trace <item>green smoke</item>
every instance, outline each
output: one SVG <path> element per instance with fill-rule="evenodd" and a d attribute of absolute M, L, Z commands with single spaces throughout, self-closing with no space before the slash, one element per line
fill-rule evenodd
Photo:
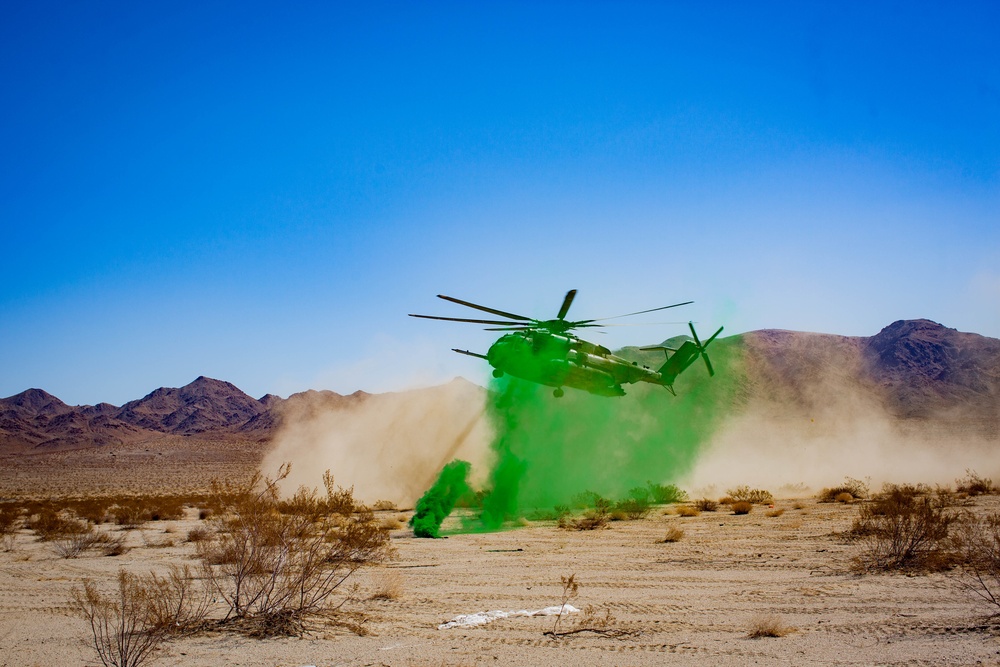
<path fill-rule="evenodd" d="M 676 382 L 677 397 L 660 387 L 645 384 L 627 386 L 628 396 L 617 398 L 597 396 L 568 388 L 562 398 L 554 398 L 551 388 L 505 376 L 491 383 L 487 408 L 495 433 L 492 445 L 495 458 L 481 516 L 483 528 L 494 529 L 526 509 L 568 505 L 574 496 L 590 490 L 606 497 L 625 498 L 634 487 L 645 486 L 648 481 L 671 484 L 690 471 L 702 446 L 708 441 L 732 403 L 736 389 L 734 366 L 741 355 L 736 346 L 720 340 L 711 350 L 717 376 L 709 378 L 700 360 Z M 627 349 L 622 355 L 653 367 L 662 363 L 662 357 Z"/>
<path fill-rule="evenodd" d="M 439 530 L 442 523 L 452 510 L 460 497 L 469 491 L 467 480 L 471 465 L 467 462 L 457 459 L 445 465 L 434 484 L 416 503 L 415 513 L 409 522 L 416 537 L 431 538 L 439 538 Z"/>

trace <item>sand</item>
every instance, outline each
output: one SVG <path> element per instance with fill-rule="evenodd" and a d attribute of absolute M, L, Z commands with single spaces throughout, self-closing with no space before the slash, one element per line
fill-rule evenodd
<path fill-rule="evenodd" d="M 983 620 L 989 610 L 962 587 L 955 572 L 915 576 L 897 574 L 857 575 L 850 568 L 859 547 L 838 537 L 856 517 L 857 506 L 778 500 L 783 515 L 769 518 L 762 506 L 742 517 L 719 511 L 681 518 L 662 507 L 643 520 L 618 522 L 600 531 L 566 531 L 545 521 L 499 533 L 454 535 L 438 540 L 415 539 L 408 529 L 392 531 L 397 558 L 386 567 L 359 573 L 357 599 L 346 607 L 367 616 L 368 636 L 357 636 L 343 629 L 320 627 L 305 637 L 263 640 L 218 633 L 171 640 L 162 646 L 149 664 L 166 666 L 267 665 L 285 666 L 382 665 L 403 666 L 516 665 L 967 665 L 1000 663 L 1000 629 Z M 194 546 L 183 539 L 199 522 L 193 509 L 184 520 L 151 523 L 128 534 L 131 550 L 122 556 L 63 559 L 26 529 L 17 534 L 11 549 L 0 553 L 0 666 L 99 665 L 84 621 L 72 613 L 70 590 L 88 577 L 109 588 L 119 567 L 135 572 L 162 571 L 171 563 L 193 564 Z M 493 610 L 534 610 L 561 603 L 561 576 L 575 574 L 580 590 L 570 604 L 614 616 L 607 627 L 620 632 L 618 637 L 582 632 L 557 639 L 546 637 L 556 621 L 551 617 L 507 617 L 476 628 L 437 629 L 458 615 Z M 775 618 L 795 631 L 783 637 L 747 638 L 755 617 Z M 1000 511 L 1000 497 L 978 497 L 969 509 L 978 513 Z M 369 599 L 387 580 L 399 587 L 397 599 Z M 677 543 L 661 542 L 671 526 L 685 532 Z M 572 629 L 582 613 L 563 618 L 561 629 Z"/>

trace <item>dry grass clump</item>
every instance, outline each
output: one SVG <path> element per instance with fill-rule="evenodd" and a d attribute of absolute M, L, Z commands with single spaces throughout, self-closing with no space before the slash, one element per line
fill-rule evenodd
<path fill-rule="evenodd" d="M 730 508 L 735 515 L 744 515 L 750 513 L 753 507 L 752 503 L 748 501 L 735 501 L 729 504 Z"/>
<path fill-rule="evenodd" d="M 751 620 L 748 630 L 747 638 L 752 639 L 771 637 L 783 637 L 797 631 L 796 629 L 785 625 L 779 617 L 775 615 L 758 615 Z"/>
<path fill-rule="evenodd" d="M 390 531 L 403 529 L 406 525 L 405 521 L 401 519 L 398 517 L 382 517 L 379 522 L 381 527 L 385 530 Z"/>
<path fill-rule="evenodd" d="M 967 469 L 965 478 L 956 480 L 956 492 L 970 496 L 997 494 L 998 490 L 990 478 L 982 477 L 972 470 Z"/>
<path fill-rule="evenodd" d="M 398 509 L 396 504 L 393 501 L 381 499 L 375 502 L 372 506 L 372 509 L 376 511 L 394 511 Z"/>
<path fill-rule="evenodd" d="M 21 522 L 21 508 L 12 504 L 2 504 L 0 507 L 0 537 L 11 535 L 15 533 L 20 528 Z"/>
<path fill-rule="evenodd" d="M 766 516 L 772 518 L 776 518 L 782 516 L 785 511 L 783 508 L 779 508 L 766 512 Z"/>
<path fill-rule="evenodd" d="M 867 499 L 870 495 L 869 486 L 867 482 L 846 476 L 844 484 L 831 488 L 824 488 L 817 497 L 818 501 L 824 503 L 836 502 L 843 503 L 853 502 L 855 499 L 860 500 Z"/>
<path fill-rule="evenodd" d="M 688 506 L 679 506 L 676 510 L 676 514 L 681 517 L 692 517 L 697 516 L 701 513 L 696 507 Z"/>
<path fill-rule="evenodd" d="M 695 502 L 694 507 L 700 511 L 709 512 L 713 512 L 717 510 L 719 503 L 707 498 L 703 498 Z"/>
<path fill-rule="evenodd" d="M 727 497 L 720 502 L 731 505 L 735 502 L 748 502 L 752 504 L 770 504 L 774 501 L 771 492 L 761 489 L 753 489 L 746 485 L 742 485 L 735 488 L 727 490 Z"/>
<path fill-rule="evenodd" d="M 189 531 L 187 535 L 186 541 L 192 543 L 197 543 L 206 541 L 211 539 L 214 537 L 214 533 L 208 528 L 204 526 L 197 526 Z"/>
<path fill-rule="evenodd" d="M 91 525 L 81 523 L 81 529 L 77 532 L 68 533 L 52 540 L 52 547 L 58 556 L 66 559 L 79 557 L 89 550 L 99 550 L 105 556 L 116 556 L 127 553 L 128 549 L 124 544 L 126 535 L 122 534 L 114 536 L 98 530 Z"/>
<path fill-rule="evenodd" d="M 379 569 L 373 574 L 372 579 L 374 590 L 368 598 L 372 600 L 397 600 L 402 597 L 403 587 L 403 579 L 400 573 L 396 570 Z"/>
<path fill-rule="evenodd" d="M 919 571 L 938 571 L 954 565 L 955 557 L 948 544 L 949 529 L 957 517 L 947 510 L 951 500 L 940 494 L 933 496 L 925 485 L 900 485 L 886 484 L 882 491 L 860 507 L 858 516 L 851 529 L 851 535 L 861 541 L 863 548 L 855 563 L 860 569 L 869 571 L 905 569 Z"/>
<path fill-rule="evenodd" d="M 674 543 L 680 541 L 684 535 L 684 531 L 676 527 L 672 527 L 667 530 L 664 539 L 661 541 L 664 543 Z"/>

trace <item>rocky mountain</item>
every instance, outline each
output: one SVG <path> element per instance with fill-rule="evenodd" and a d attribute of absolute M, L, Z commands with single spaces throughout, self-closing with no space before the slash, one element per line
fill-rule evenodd
<path fill-rule="evenodd" d="M 986 433 L 1000 432 L 1000 340 L 957 331 L 928 320 L 896 321 L 872 337 L 854 337 L 764 329 L 718 340 L 709 350 L 718 373 L 712 385 L 726 392 L 736 410 L 756 400 L 787 410 L 797 407 L 810 409 L 846 392 L 880 403 L 889 413 L 903 420 L 956 419 L 981 425 Z M 212 439 L 238 438 L 259 441 L 270 439 L 287 413 L 299 418 L 315 410 L 342 409 L 368 401 L 371 395 L 359 391 L 347 396 L 328 391 L 306 391 L 285 399 L 269 394 L 255 400 L 230 383 L 201 376 L 182 388 L 161 388 L 119 407 L 104 403 L 94 406 L 69 406 L 41 389 L 30 389 L 0 401 L 0 452 L 74 449 L 137 441 L 164 434 Z M 662 353 L 640 352 L 628 347 L 623 353 L 653 367 L 663 364 Z M 691 384 L 707 380 L 703 373 L 684 377 Z"/>

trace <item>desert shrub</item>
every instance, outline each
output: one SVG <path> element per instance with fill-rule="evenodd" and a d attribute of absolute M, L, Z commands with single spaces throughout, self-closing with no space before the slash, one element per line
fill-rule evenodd
<path fill-rule="evenodd" d="M 189 567 L 173 566 L 165 577 L 151 573 L 146 576 L 137 576 L 120 568 L 117 578 L 117 590 L 109 595 L 103 594 L 92 580 L 84 579 L 82 588 L 73 588 L 72 593 L 73 608 L 90 624 L 92 645 L 103 665 L 107 667 L 137 667 L 151 659 L 153 650 L 168 636 L 188 632 L 198 627 L 205 618 L 210 602 L 209 589 L 197 585 Z"/>
<path fill-rule="evenodd" d="M 591 508 L 597 510 L 609 510 L 613 503 L 608 499 L 598 493 L 589 490 L 577 494 L 573 496 L 570 503 L 571 507 L 579 509 L 586 509 Z"/>
<path fill-rule="evenodd" d="M 838 503 L 846 504 L 854 501 L 855 497 L 851 493 L 847 492 L 841 492 L 836 495 L 833 500 Z"/>
<path fill-rule="evenodd" d="M 676 514 L 681 517 L 692 517 L 697 516 L 701 513 L 697 508 L 690 506 L 681 506 L 676 509 Z"/>
<path fill-rule="evenodd" d="M 252 636 L 266 636 L 300 634 L 305 630 L 307 620 L 312 617 L 333 618 L 348 597 L 335 598 L 343 584 L 362 566 L 385 561 L 392 553 L 388 535 L 368 508 L 354 503 L 351 491 L 335 487 L 328 472 L 324 477 L 326 497 L 301 489 L 291 501 L 280 502 L 277 483 L 288 475 L 291 466 L 284 464 L 275 480 L 257 476 L 241 489 L 229 489 L 229 501 L 219 503 L 219 512 L 213 520 L 214 539 L 197 543 L 198 553 L 210 567 L 208 573 L 215 588 L 229 608 L 227 618 L 237 628 Z M 317 512 L 318 505 L 327 512 Z"/>
<path fill-rule="evenodd" d="M 956 491 L 971 496 L 995 494 L 997 489 L 990 478 L 986 478 L 979 475 L 974 470 L 966 469 L 966 477 L 956 480 Z"/>
<path fill-rule="evenodd" d="M 967 514 L 958 521 L 955 541 L 962 565 L 961 573 L 958 579 L 962 586 L 971 591 L 991 610 L 991 617 L 1000 616 L 1000 514 L 994 514 L 984 517 L 977 517 Z"/>
<path fill-rule="evenodd" d="M 647 486 L 648 492 L 654 504 L 672 504 L 687 501 L 688 497 L 686 492 L 682 490 L 674 484 L 658 484 L 648 481 Z"/>
<path fill-rule="evenodd" d="M 198 582 L 207 581 L 207 577 L 196 578 L 189 565 L 172 565 L 164 577 L 152 573 L 142 582 L 152 594 L 149 604 L 149 609 L 151 626 L 157 631 L 170 635 L 187 634 L 199 628 L 206 617 L 211 603 L 211 590 Z"/>
<path fill-rule="evenodd" d="M 87 524 L 79 520 L 66 516 L 63 512 L 58 512 L 50 507 L 44 507 L 36 514 L 31 515 L 27 522 L 27 527 L 35 533 L 41 541 L 51 541 L 77 535 L 88 531 Z"/>
<path fill-rule="evenodd" d="M 378 500 L 373 504 L 372 509 L 376 511 L 394 511 L 398 508 L 395 503 L 389 500 Z"/>
<path fill-rule="evenodd" d="M 631 497 L 618 501 L 612 508 L 612 513 L 619 513 L 629 520 L 636 520 L 641 519 L 648 515 L 651 509 L 651 505 L 646 494 L 641 497 Z"/>
<path fill-rule="evenodd" d="M 108 555 L 121 555 L 123 547 L 124 535 L 117 540 L 106 533 L 99 531 L 89 524 L 81 523 L 79 531 L 69 532 L 52 539 L 52 548 L 59 557 L 68 559 L 80 557 L 87 550 L 100 548 Z"/>
<path fill-rule="evenodd" d="M 150 520 L 150 514 L 148 509 L 142 501 L 135 499 L 129 499 L 121 501 L 109 509 L 113 522 L 126 529 L 136 529 Z"/>
<path fill-rule="evenodd" d="M 776 518 L 782 516 L 785 510 L 782 507 L 777 509 L 771 510 L 766 512 L 766 516 L 772 518 Z"/>
<path fill-rule="evenodd" d="M 684 531 L 676 527 L 672 527 L 667 530 L 664 538 L 662 541 L 665 543 L 672 543 L 677 542 L 684 537 Z"/>
<path fill-rule="evenodd" d="M 870 490 L 867 482 L 849 477 L 845 477 L 844 483 L 832 488 L 824 488 L 817 497 L 817 501 L 825 503 L 836 502 L 850 502 L 857 498 L 858 500 L 867 499 L 870 495 Z M 843 500 L 844 494 L 849 494 L 850 500 Z"/>
<path fill-rule="evenodd" d="M 773 502 L 773 495 L 768 491 L 760 489 L 753 489 L 748 486 L 743 485 L 727 491 L 727 497 L 734 502 L 748 502 L 752 504 L 769 504 Z M 732 502 L 726 504 L 732 504 Z"/>
<path fill-rule="evenodd" d="M 782 637 L 787 635 L 796 631 L 796 629 L 784 625 L 779 616 L 772 615 L 760 615 L 753 618 L 750 623 L 747 637 L 751 639 L 770 637 Z"/>
<path fill-rule="evenodd" d="M 951 561 L 947 543 L 949 528 L 956 518 L 937 497 L 928 494 L 929 489 L 922 485 L 895 485 L 887 484 L 880 493 L 859 508 L 859 514 L 852 527 L 851 534 L 862 541 L 863 550 L 856 563 L 864 570 L 912 569 L 937 570 L 946 567 Z"/>
<path fill-rule="evenodd" d="M 609 508 L 602 505 L 601 507 L 587 511 L 584 516 L 575 519 L 568 513 L 560 517 L 557 525 L 559 528 L 571 530 L 593 530 L 605 527 L 611 519 Z"/>
<path fill-rule="evenodd" d="M 700 511 L 711 512 L 717 511 L 719 503 L 707 498 L 703 498 L 695 502 L 695 508 Z"/>
<path fill-rule="evenodd" d="M 19 528 L 21 520 L 21 513 L 20 508 L 13 505 L 4 504 L 0 506 L 0 537 L 14 534 Z"/>
<path fill-rule="evenodd" d="M 752 510 L 753 506 L 752 502 L 746 501 L 735 501 L 730 504 L 730 508 L 734 514 L 739 515 L 743 515 L 747 514 Z"/>
<path fill-rule="evenodd" d="M 186 542 L 196 543 L 211 540 L 214 534 L 209 528 L 202 526 L 197 526 L 188 531 Z"/>

